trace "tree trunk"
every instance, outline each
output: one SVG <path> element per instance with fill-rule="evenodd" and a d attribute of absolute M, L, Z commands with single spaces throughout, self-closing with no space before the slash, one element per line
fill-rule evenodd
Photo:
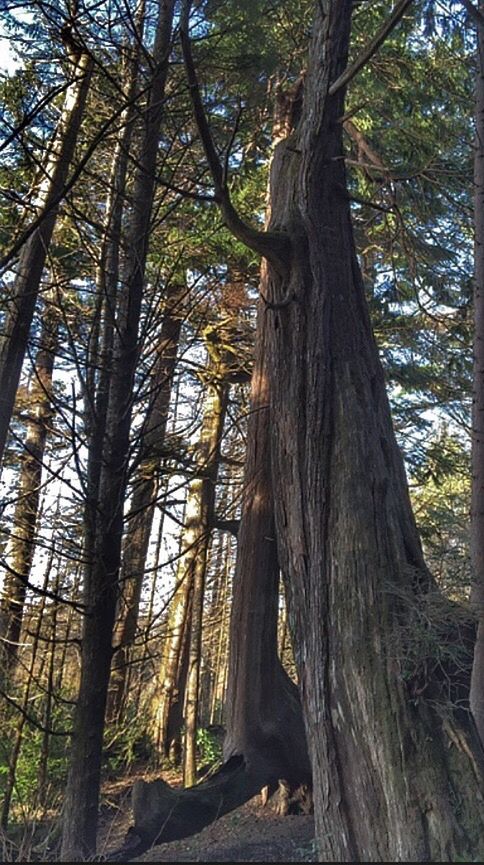
<path fill-rule="evenodd" d="M 18 486 L 18 496 L 12 523 L 12 532 L 7 553 L 7 565 L 0 608 L 0 637 L 2 652 L 2 674 L 7 676 L 14 670 L 17 660 L 27 583 L 29 579 L 35 546 L 35 539 L 40 497 L 42 472 L 45 449 L 52 413 L 51 403 L 52 379 L 58 340 L 59 310 L 52 304 L 52 296 L 47 299 L 43 310 L 40 346 L 35 359 L 33 376 L 28 395 L 28 418 Z"/>
<path fill-rule="evenodd" d="M 138 356 L 138 336 L 158 150 L 172 30 L 174 0 L 160 0 L 159 15 L 155 40 L 152 84 L 144 117 L 144 126 L 132 199 L 133 212 L 127 231 L 128 256 L 125 267 L 123 301 L 119 308 L 116 345 L 114 357 L 98 496 L 94 546 L 88 551 L 90 558 L 85 574 L 84 593 L 87 609 L 83 624 L 81 680 L 74 720 L 73 739 L 63 818 L 62 858 L 68 862 L 95 852 L 104 719 L 112 654 L 112 639 L 117 599 L 123 523 L 123 506 L 126 490 L 134 379 Z"/>
<path fill-rule="evenodd" d="M 225 357 L 221 363 L 220 359 L 211 360 L 205 375 L 208 389 L 196 458 L 196 475 L 190 483 L 185 514 L 185 526 L 182 544 L 182 553 L 177 570 L 176 588 L 168 619 L 168 630 L 159 677 L 159 686 L 152 703 L 154 737 L 161 757 L 167 757 L 181 731 L 185 698 L 186 677 L 190 676 L 187 716 L 190 766 L 186 779 L 187 783 L 194 783 L 194 738 L 196 731 L 196 721 L 198 690 L 198 664 L 202 609 L 207 553 L 213 519 L 215 490 L 220 454 L 220 442 L 227 404 L 228 384 L 223 378 L 227 371 Z"/>
<path fill-rule="evenodd" d="M 91 57 L 86 53 L 77 57 L 73 65 L 74 77 L 67 91 L 61 118 L 49 153 L 36 209 L 36 218 L 41 219 L 40 224 L 26 242 L 21 252 L 17 268 L 17 274 L 9 301 L 9 309 L 0 343 L 0 461 L 2 458 L 28 340 L 43 271 L 71 161 L 73 156 L 87 98 L 93 65 Z"/>
<path fill-rule="evenodd" d="M 260 301 L 258 319 L 255 363 L 251 387 L 251 408 L 248 431 L 242 516 L 238 536 L 238 552 L 234 581 L 230 632 L 229 669 L 226 715 L 227 736 L 224 745 L 224 758 L 243 755 L 247 768 L 260 774 L 262 784 L 276 783 L 281 776 L 295 784 L 311 779 L 301 708 L 297 689 L 282 668 L 277 652 L 277 635 L 279 580 L 279 566 L 275 533 L 270 461 L 271 435 L 268 370 L 266 365 L 268 312 Z"/>
<path fill-rule="evenodd" d="M 208 374 L 213 379 L 208 381 L 197 461 L 202 475 L 191 482 L 189 505 L 187 509 L 187 525 L 194 536 L 193 583 L 192 608 L 188 662 L 185 710 L 184 767 L 184 783 L 187 788 L 196 783 L 196 737 L 198 717 L 199 688 L 202 642 L 203 611 L 208 550 L 214 515 L 215 492 L 220 460 L 220 450 L 228 399 L 229 386 L 224 376 L 227 371 L 223 361 L 216 359 Z"/>
<path fill-rule="evenodd" d="M 372 332 L 354 245 L 342 150 L 343 88 L 327 93 L 342 71 L 347 60 L 352 2 L 348 0 L 322 0 L 317 10 L 306 78 L 302 116 L 297 131 L 278 146 L 273 163 L 271 228 L 287 234 L 290 251 L 289 264 L 284 276 L 270 265 L 263 292 L 270 302 L 284 306 L 268 308 L 273 455 L 278 549 L 287 588 L 313 773 L 317 841 L 321 861 L 449 861 L 482 848 L 482 754 L 465 710 L 465 682 L 453 683 L 449 666 L 457 666 L 458 644 L 439 679 L 449 645 L 432 664 L 431 645 L 448 644 L 454 610 L 437 592 L 425 567 L 411 509 L 402 459 L 395 440 L 381 365 Z M 451 699 L 464 701 L 456 709 Z"/>
<path fill-rule="evenodd" d="M 140 447 L 139 465 L 134 480 L 134 490 L 130 508 L 132 516 L 128 518 L 128 527 L 124 545 L 118 620 L 114 635 L 114 652 L 108 706 L 108 718 L 118 717 L 123 703 L 130 648 L 135 638 L 144 576 L 146 559 L 153 520 L 157 484 L 163 456 L 172 382 L 175 370 L 178 345 L 183 317 L 181 307 L 187 290 L 185 286 L 170 285 L 167 290 L 168 294 L 153 375 L 153 387 Z"/>
<path fill-rule="evenodd" d="M 474 228 L 475 232 L 474 287 L 474 366 L 473 389 L 472 450 L 471 552 L 473 576 L 471 598 L 478 620 L 478 626 L 471 682 L 470 702 L 472 711 L 481 740 L 484 744 L 484 23 L 477 21 L 477 62 L 475 123 L 476 131 L 474 162 Z M 480 0 L 479 10 L 484 17 L 484 2 Z"/>

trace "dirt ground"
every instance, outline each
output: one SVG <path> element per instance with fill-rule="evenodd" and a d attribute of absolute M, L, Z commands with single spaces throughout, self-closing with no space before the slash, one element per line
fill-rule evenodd
<path fill-rule="evenodd" d="M 256 796 L 239 808 L 223 816 L 199 833 L 181 840 L 155 846 L 140 857 L 129 861 L 138 862 L 288 862 L 317 862 L 314 846 L 314 824 L 312 816 L 299 815 L 277 816 L 270 802 L 265 807 L 261 806 L 260 797 Z M 120 847 L 131 821 L 129 789 L 136 778 L 132 778 L 129 787 L 107 789 L 105 793 L 105 818 L 102 822 L 102 836 L 99 852 L 106 854 Z M 164 774 L 164 780 L 170 781 Z"/>

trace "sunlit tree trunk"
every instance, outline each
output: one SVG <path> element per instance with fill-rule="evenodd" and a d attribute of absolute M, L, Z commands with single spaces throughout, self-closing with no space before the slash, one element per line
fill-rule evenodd
<path fill-rule="evenodd" d="M 200 440 L 197 451 L 197 461 L 201 476 L 191 482 L 186 517 L 188 530 L 193 537 L 195 554 L 192 566 L 193 574 L 192 612 L 189 645 L 185 708 L 184 769 L 184 786 L 192 786 L 196 780 L 196 738 L 198 714 L 204 600 L 208 550 L 214 514 L 215 495 L 220 456 L 220 449 L 229 391 L 229 385 L 224 376 L 225 370 L 217 360 L 212 367 L 213 379 L 208 381 Z"/>
<path fill-rule="evenodd" d="M 35 358 L 33 374 L 28 393 L 26 432 L 21 457 L 17 501 L 12 521 L 12 531 L 7 553 L 7 560 L 2 597 L 0 603 L 0 645 L 3 662 L 3 673 L 8 675 L 14 668 L 16 663 L 26 594 L 34 552 L 45 448 L 52 418 L 52 379 L 58 341 L 59 310 L 55 302 L 54 293 L 50 293 L 43 307 L 40 346 Z"/>
<path fill-rule="evenodd" d="M 0 339 L 0 461 L 4 450 L 14 403 L 26 350 L 43 271 L 75 147 L 83 116 L 88 93 L 93 65 L 92 56 L 83 52 L 70 58 L 73 70 L 72 81 L 67 90 L 61 117 L 53 139 L 43 171 L 35 214 L 40 223 L 23 246 L 16 269 L 16 277 L 10 293 L 5 324 Z"/>
<path fill-rule="evenodd" d="M 201 430 L 195 458 L 195 476 L 189 486 L 186 508 L 181 557 L 177 569 L 175 594 L 171 603 L 167 624 L 167 631 L 157 689 L 152 702 L 153 734 L 161 757 L 167 757 L 179 737 L 183 718 L 183 707 L 186 702 L 186 726 L 188 731 L 189 773 L 193 768 L 198 699 L 199 664 L 204 586 L 208 548 L 213 520 L 215 489 L 219 463 L 221 438 L 227 403 L 229 384 L 223 377 L 227 372 L 225 359 L 212 359 L 204 375 L 207 389 Z M 185 696 L 186 679 L 190 685 Z M 192 775 L 188 775 L 187 783 L 192 783 Z"/>

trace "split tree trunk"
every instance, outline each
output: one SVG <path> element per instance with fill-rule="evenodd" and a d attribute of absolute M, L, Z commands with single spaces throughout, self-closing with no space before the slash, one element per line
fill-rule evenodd
<path fill-rule="evenodd" d="M 227 734 L 224 746 L 224 756 L 226 760 L 235 755 L 243 755 L 248 771 L 260 776 L 261 785 L 274 784 L 282 776 L 294 785 L 310 780 L 310 771 L 301 707 L 297 688 L 282 668 L 277 652 L 277 637 L 279 586 L 279 565 L 275 532 L 270 460 L 272 423 L 269 402 L 269 386 L 267 362 L 267 327 L 270 313 L 260 301 L 259 306 L 255 362 L 251 387 L 251 411 L 249 419 L 242 514 L 238 537 L 238 552 L 234 581 L 229 646 L 229 669 L 226 704 L 226 722 Z"/>
<path fill-rule="evenodd" d="M 93 65 L 92 58 L 85 52 L 73 58 L 73 79 L 67 91 L 59 125 L 56 131 L 44 170 L 44 176 L 40 186 L 39 200 L 34 213 L 40 223 L 22 248 L 17 268 L 17 274 L 9 301 L 9 307 L 3 332 L 0 342 L 0 460 L 2 459 L 17 390 L 44 267 L 69 169 L 72 160 L 88 94 Z"/>

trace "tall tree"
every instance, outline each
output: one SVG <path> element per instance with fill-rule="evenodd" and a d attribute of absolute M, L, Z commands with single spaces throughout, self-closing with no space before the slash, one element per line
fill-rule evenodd
<path fill-rule="evenodd" d="M 183 317 L 183 305 L 187 291 L 186 284 L 167 285 L 164 316 L 152 376 L 151 394 L 145 422 L 141 435 L 139 463 L 133 482 L 133 493 L 131 501 L 131 515 L 128 520 L 120 582 L 120 598 L 117 622 L 114 635 L 114 655 L 109 697 L 109 713 L 111 717 L 119 714 L 124 694 L 129 650 L 135 638 L 147 554 L 155 507 L 157 484 L 165 451 L 165 440 L 172 384 Z"/>
<path fill-rule="evenodd" d="M 482 794 L 482 751 L 465 718 L 454 710 L 439 682 L 430 674 L 418 701 L 414 700 L 416 683 L 407 663 L 417 648 L 415 633 L 420 607 L 435 611 L 431 626 L 442 640 L 450 613 L 426 569 L 411 509 L 402 459 L 395 440 L 381 364 L 372 331 L 354 243 L 344 164 L 342 137 L 345 87 L 385 38 L 409 3 L 399 2 L 385 24 L 360 57 L 347 67 L 353 4 L 348 0 L 324 0 L 316 5 L 302 104 L 295 115 L 293 132 L 277 146 L 272 169 L 271 220 L 266 234 L 256 233 L 236 215 L 203 111 L 186 28 L 183 24 L 185 57 L 197 119 L 225 220 L 239 238 L 266 256 L 269 265 L 262 287 L 269 321 L 268 356 L 273 444 L 272 460 L 276 507 L 276 534 L 281 567 L 287 584 L 313 777 L 317 840 L 322 861 L 451 859 L 480 849 L 483 824 L 475 799 Z M 458 814 L 453 806 L 456 794 L 463 805 Z"/>
<path fill-rule="evenodd" d="M 17 390 L 44 267 L 56 221 L 59 206 L 65 193 L 67 179 L 86 103 L 93 67 L 93 58 L 71 27 L 66 25 L 64 36 L 71 78 L 66 93 L 61 116 L 40 174 L 40 187 L 34 211 L 34 229 L 23 246 L 16 269 L 16 276 L 10 293 L 8 309 L 0 344 L 0 460 L 3 455 L 15 398 Z"/>
<path fill-rule="evenodd" d="M 472 484 L 471 529 L 472 583 L 471 600 L 476 612 L 478 624 L 471 683 L 470 702 L 481 740 L 484 744 L 484 2 L 479 2 L 479 15 L 476 21 L 477 37 L 477 60 L 475 120 L 476 126 L 474 164 L 475 271 L 474 276 L 474 360 L 472 438 Z"/>
<path fill-rule="evenodd" d="M 92 854 L 96 847 L 97 818 L 104 720 L 112 653 L 112 639 L 117 599 L 123 525 L 123 507 L 126 492 L 134 382 L 139 350 L 138 339 L 158 152 L 172 34 L 174 0 L 160 0 L 151 63 L 151 80 L 144 113 L 126 240 L 127 252 L 124 264 L 122 292 L 118 296 L 118 311 L 103 450 L 96 505 L 96 518 L 84 581 L 84 596 L 87 609 L 83 624 L 81 680 L 75 715 L 72 747 L 63 818 L 62 856 L 67 860 Z"/>
<path fill-rule="evenodd" d="M 10 671 L 15 667 L 21 630 L 24 606 L 34 553 L 44 457 L 52 414 L 52 380 L 58 341 L 59 313 L 54 291 L 50 291 L 43 305 L 40 345 L 35 358 L 32 380 L 27 394 L 28 412 L 18 485 L 18 496 L 12 523 L 12 531 L 6 561 L 6 569 L 0 606 L 0 651 L 4 673 Z"/>

